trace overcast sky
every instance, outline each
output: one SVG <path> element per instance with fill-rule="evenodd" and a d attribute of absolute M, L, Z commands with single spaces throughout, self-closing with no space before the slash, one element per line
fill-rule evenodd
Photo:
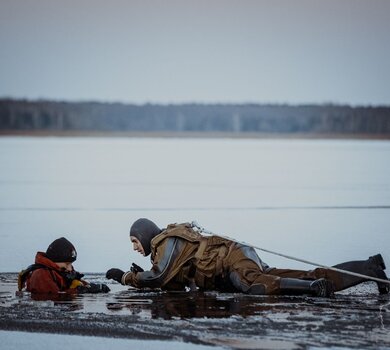
<path fill-rule="evenodd" d="M 108 0 L 0 0 L 0 97 L 67 100 L 87 100 L 138 103 L 225 102 L 232 103 L 254 102 L 265 103 L 343 103 L 355 105 L 390 105 L 390 1 L 386 0 L 257 0 L 164 0 L 158 1 Z"/>

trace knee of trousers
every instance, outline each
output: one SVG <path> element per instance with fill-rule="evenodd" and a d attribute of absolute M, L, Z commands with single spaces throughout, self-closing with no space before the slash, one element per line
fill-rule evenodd
<path fill-rule="evenodd" d="M 236 289 L 237 291 L 242 292 L 247 294 L 264 295 L 279 294 L 280 290 L 280 278 L 275 276 L 268 276 L 263 274 L 252 281 L 249 281 L 241 276 L 237 271 L 233 271 L 229 274 L 229 278 L 232 284 Z"/>

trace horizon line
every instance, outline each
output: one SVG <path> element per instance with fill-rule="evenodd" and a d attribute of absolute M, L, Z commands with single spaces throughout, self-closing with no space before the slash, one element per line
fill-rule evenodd
<path fill-rule="evenodd" d="M 216 101 L 210 102 L 192 100 L 194 101 L 170 102 L 160 102 L 154 101 L 136 102 L 116 100 L 84 99 L 72 99 L 50 98 L 39 97 L 39 98 L 20 97 L 0 96 L 0 101 L 26 102 L 33 103 L 40 103 L 44 102 L 57 103 L 66 103 L 70 104 L 74 103 L 79 104 L 102 104 L 138 106 L 181 106 L 196 105 L 213 106 L 252 106 L 277 106 L 300 107 L 310 106 L 331 107 L 369 108 L 390 108 L 390 103 L 386 104 L 366 103 L 358 104 L 339 102 L 326 101 L 320 102 L 305 102 L 293 103 L 289 102 L 251 101 Z"/>

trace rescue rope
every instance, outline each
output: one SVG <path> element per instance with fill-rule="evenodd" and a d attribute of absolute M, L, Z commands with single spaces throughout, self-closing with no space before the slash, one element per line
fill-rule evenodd
<path fill-rule="evenodd" d="M 192 227 L 197 229 L 201 233 L 202 233 L 227 239 L 232 241 L 264 252 L 282 257 L 288 259 L 300 262 L 322 268 L 362 278 L 369 280 L 383 283 L 390 284 L 390 280 L 386 280 L 375 277 L 369 276 L 362 274 L 333 267 L 321 264 L 303 259 L 284 254 L 263 248 L 241 241 L 232 238 L 227 236 L 216 234 L 210 231 L 199 225 L 196 221 L 192 221 L 191 224 Z"/>

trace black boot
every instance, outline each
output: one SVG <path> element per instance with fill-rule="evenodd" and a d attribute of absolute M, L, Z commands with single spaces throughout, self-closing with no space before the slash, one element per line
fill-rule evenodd
<path fill-rule="evenodd" d="M 376 277 L 381 279 L 388 280 L 389 280 L 386 275 L 384 271 L 386 268 L 383 258 L 381 254 L 377 254 L 377 255 L 369 257 L 368 261 L 369 260 L 373 266 L 377 266 L 374 269 L 377 276 Z M 388 294 L 390 291 L 390 284 L 386 283 L 377 282 L 378 290 L 380 294 Z"/>
<path fill-rule="evenodd" d="M 381 254 L 377 254 L 377 255 L 369 257 L 369 259 L 368 260 L 373 264 L 383 270 L 387 269 L 386 268 L 383 258 Z"/>
<path fill-rule="evenodd" d="M 334 290 L 332 282 L 328 280 L 323 278 L 315 280 L 304 280 L 292 278 L 281 278 L 280 288 L 281 294 L 286 295 L 308 295 L 322 297 L 329 297 L 334 294 Z"/>
<path fill-rule="evenodd" d="M 352 261 L 339 264 L 334 266 L 336 268 L 357 273 L 368 276 L 388 280 L 387 276 L 383 270 L 386 268 L 382 257 L 379 253 L 376 255 L 371 257 L 367 260 L 361 261 Z M 342 277 L 342 283 L 341 290 L 351 287 L 363 282 L 370 281 L 362 277 L 353 276 L 341 273 Z M 377 282 L 378 288 L 380 294 L 385 294 L 389 293 L 390 285 L 385 283 Z"/>

